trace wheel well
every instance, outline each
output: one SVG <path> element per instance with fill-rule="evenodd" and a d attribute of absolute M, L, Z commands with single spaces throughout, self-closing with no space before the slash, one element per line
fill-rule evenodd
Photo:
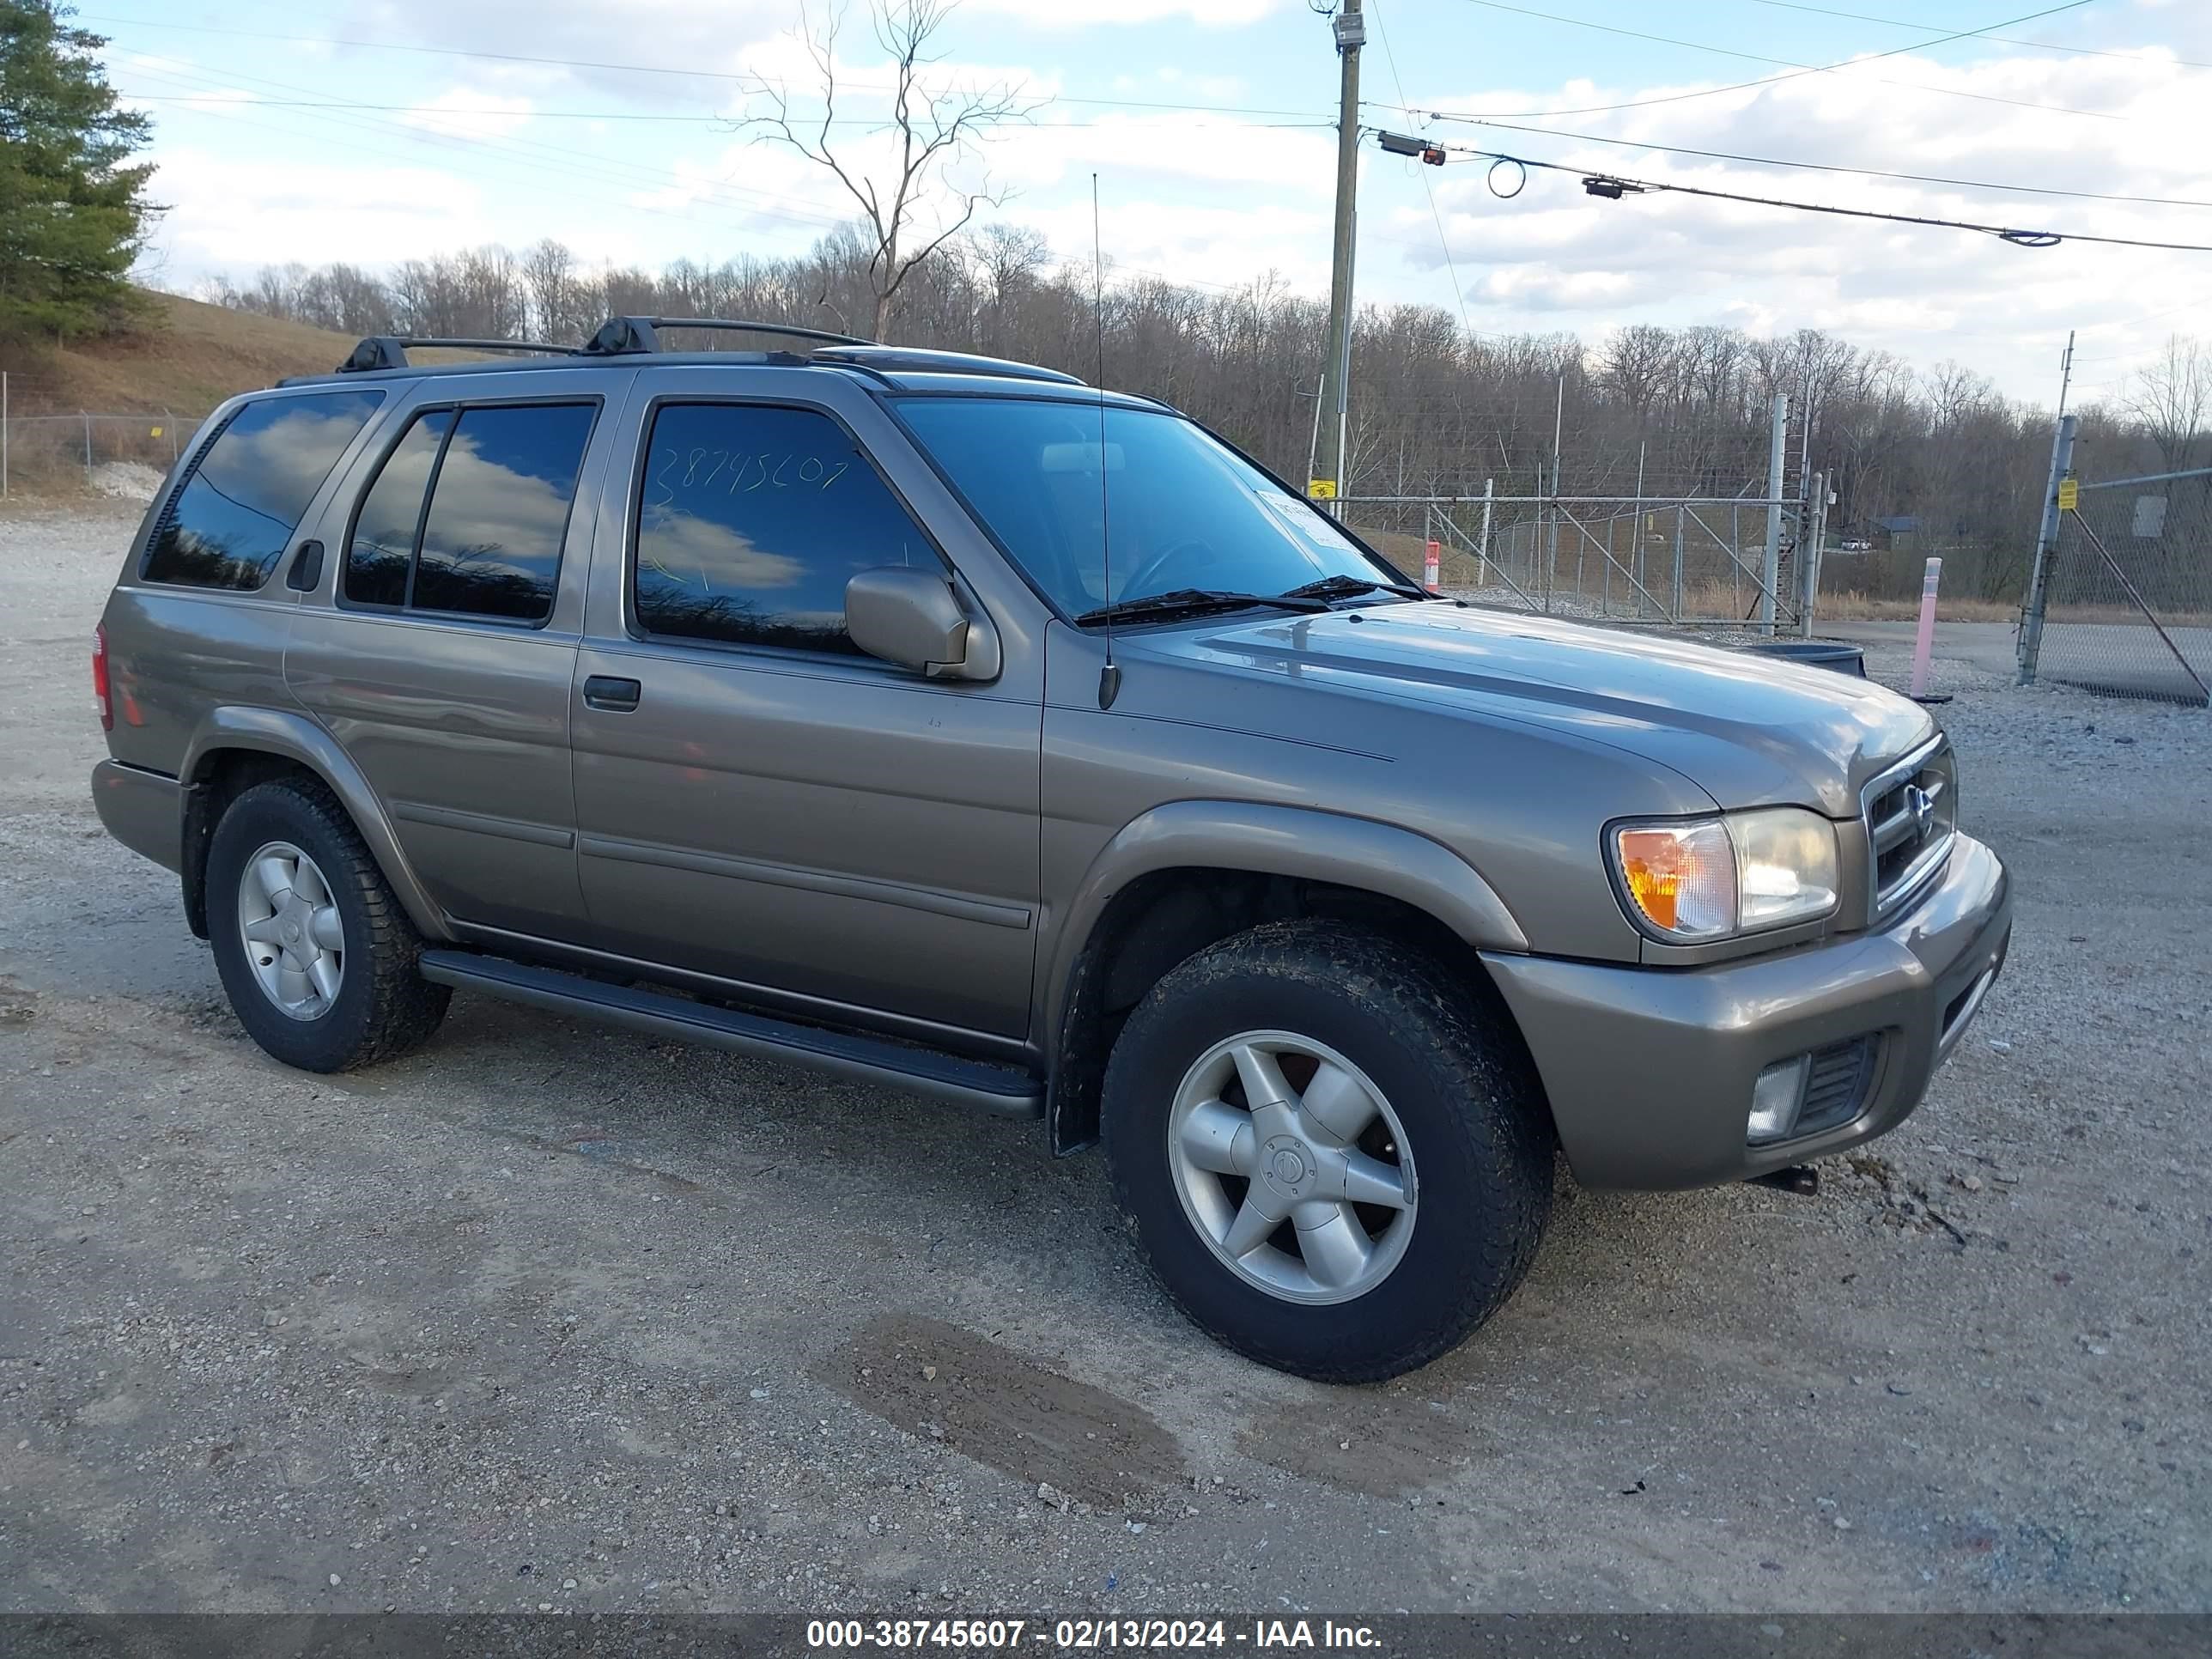
<path fill-rule="evenodd" d="M 1181 867 L 1147 873 L 1116 893 L 1097 919 L 1071 972 L 1055 1046 L 1048 1111 L 1054 1151 L 1062 1154 L 1091 1146 L 1097 1138 L 1100 1097 L 1108 1057 L 1129 1013 L 1161 977 L 1206 947 L 1267 921 L 1314 916 L 1339 920 L 1395 939 L 1437 961 L 1474 996 L 1494 1005 L 1509 1029 L 1516 1029 L 1474 948 L 1428 912 L 1390 896 L 1325 882 L 1212 868 Z"/>
<path fill-rule="evenodd" d="M 183 884 L 185 915 L 192 933 L 202 939 L 210 937 L 206 907 L 205 873 L 209 847 L 216 827 L 233 799 L 261 783 L 290 777 L 322 782 L 310 767 L 287 756 L 250 749 L 220 749 L 201 757 L 191 776 L 185 781 L 183 812 Z"/>

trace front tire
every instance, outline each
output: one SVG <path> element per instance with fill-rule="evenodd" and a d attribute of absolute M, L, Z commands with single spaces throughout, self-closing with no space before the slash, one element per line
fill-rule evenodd
<path fill-rule="evenodd" d="M 1510 1024 L 1457 985 L 1443 965 L 1380 935 L 1311 919 L 1268 924 L 1210 947 L 1162 977 L 1127 1019 L 1109 1060 L 1101 1125 L 1117 1199 L 1160 1284 L 1193 1321 L 1223 1343 L 1271 1367 L 1328 1382 L 1372 1382 L 1405 1373 L 1451 1350 L 1503 1304 L 1528 1269 L 1549 1213 L 1554 1145 L 1540 1086 Z"/>
<path fill-rule="evenodd" d="M 219 975 L 240 1024 L 266 1052 L 288 1065 L 319 1073 L 352 1070 L 401 1054 L 427 1040 L 444 1018 L 451 991 L 421 979 L 416 966 L 422 942 L 335 795 L 318 781 L 301 779 L 265 782 L 241 793 L 225 810 L 210 842 L 206 874 L 210 937 Z"/>

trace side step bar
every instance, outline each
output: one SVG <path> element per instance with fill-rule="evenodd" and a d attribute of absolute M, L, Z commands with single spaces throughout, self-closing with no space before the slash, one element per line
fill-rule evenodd
<path fill-rule="evenodd" d="M 465 951 L 430 949 L 419 957 L 419 971 L 430 981 L 549 1010 L 595 1019 L 656 1036 L 707 1044 L 951 1102 L 1012 1117 L 1042 1117 L 1043 1085 L 1024 1071 L 861 1035 L 828 1030 L 728 1009 L 640 987 L 613 984 L 562 971 Z"/>

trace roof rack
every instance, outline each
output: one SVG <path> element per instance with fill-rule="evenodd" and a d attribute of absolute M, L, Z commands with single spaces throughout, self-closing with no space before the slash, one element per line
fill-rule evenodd
<path fill-rule="evenodd" d="M 855 337 L 800 326 L 750 320 L 701 318 L 618 316 L 610 319 L 580 349 L 583 355 L 629 355 L 661 352 L 659 330 L 676 327 L 770 334 L 841 345 L 866 346 L 873 343 Z"/>
<path fill-rule="evenodd" d="M 514 351 L 564 356 L 575 356 L 579 349 L 538 342 L 472 338 L 385 336 L 363 337 L 337 370 L 341 373 L 363 373 L 411 367 L 406 352 L 411 348 L 436 348 L 495 351 Z"/>
<path fill-rule="evenodd" d="M 1034 365 L 967 353 L 884 345 L 847 335 L 797 325 L 726 319 L 619 316 L 610 319 L 581 350 L 591 356 L 662 353 L 659 331 L 674 327 L 763 333 L 820 343 L 809 361 L 859 369 L 878 374 L 900 371 L 984 374 L 1078 385 L 1084 384 L 1077 377 Z"/>

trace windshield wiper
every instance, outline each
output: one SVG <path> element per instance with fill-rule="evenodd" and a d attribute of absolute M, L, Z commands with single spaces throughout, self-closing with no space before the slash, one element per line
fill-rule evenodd
<path fill-rule="evenodd" d="M 1322 578 L 1287 591 L 1285 597 L 1297 598 L 1340 599 L 1372 592 L 1386 592 L 1417 599 L 1428 599 L 1442 597 L 1407 583 L 1370 580 L 1346 574 L 1339 574 Z"/>
<path fill-rule="evenodd" d="M 1268 606 L 1303 612 L 1325 612 L 1331 609 L 1325 598 L 1298 592 L 1270 595 L 1216 590 L 1182 588 L 1096 608 L 1074 617 L 1077 626 L 1089 627 L 1108 622 L 1152 620 L 1257 606 Z"/>

